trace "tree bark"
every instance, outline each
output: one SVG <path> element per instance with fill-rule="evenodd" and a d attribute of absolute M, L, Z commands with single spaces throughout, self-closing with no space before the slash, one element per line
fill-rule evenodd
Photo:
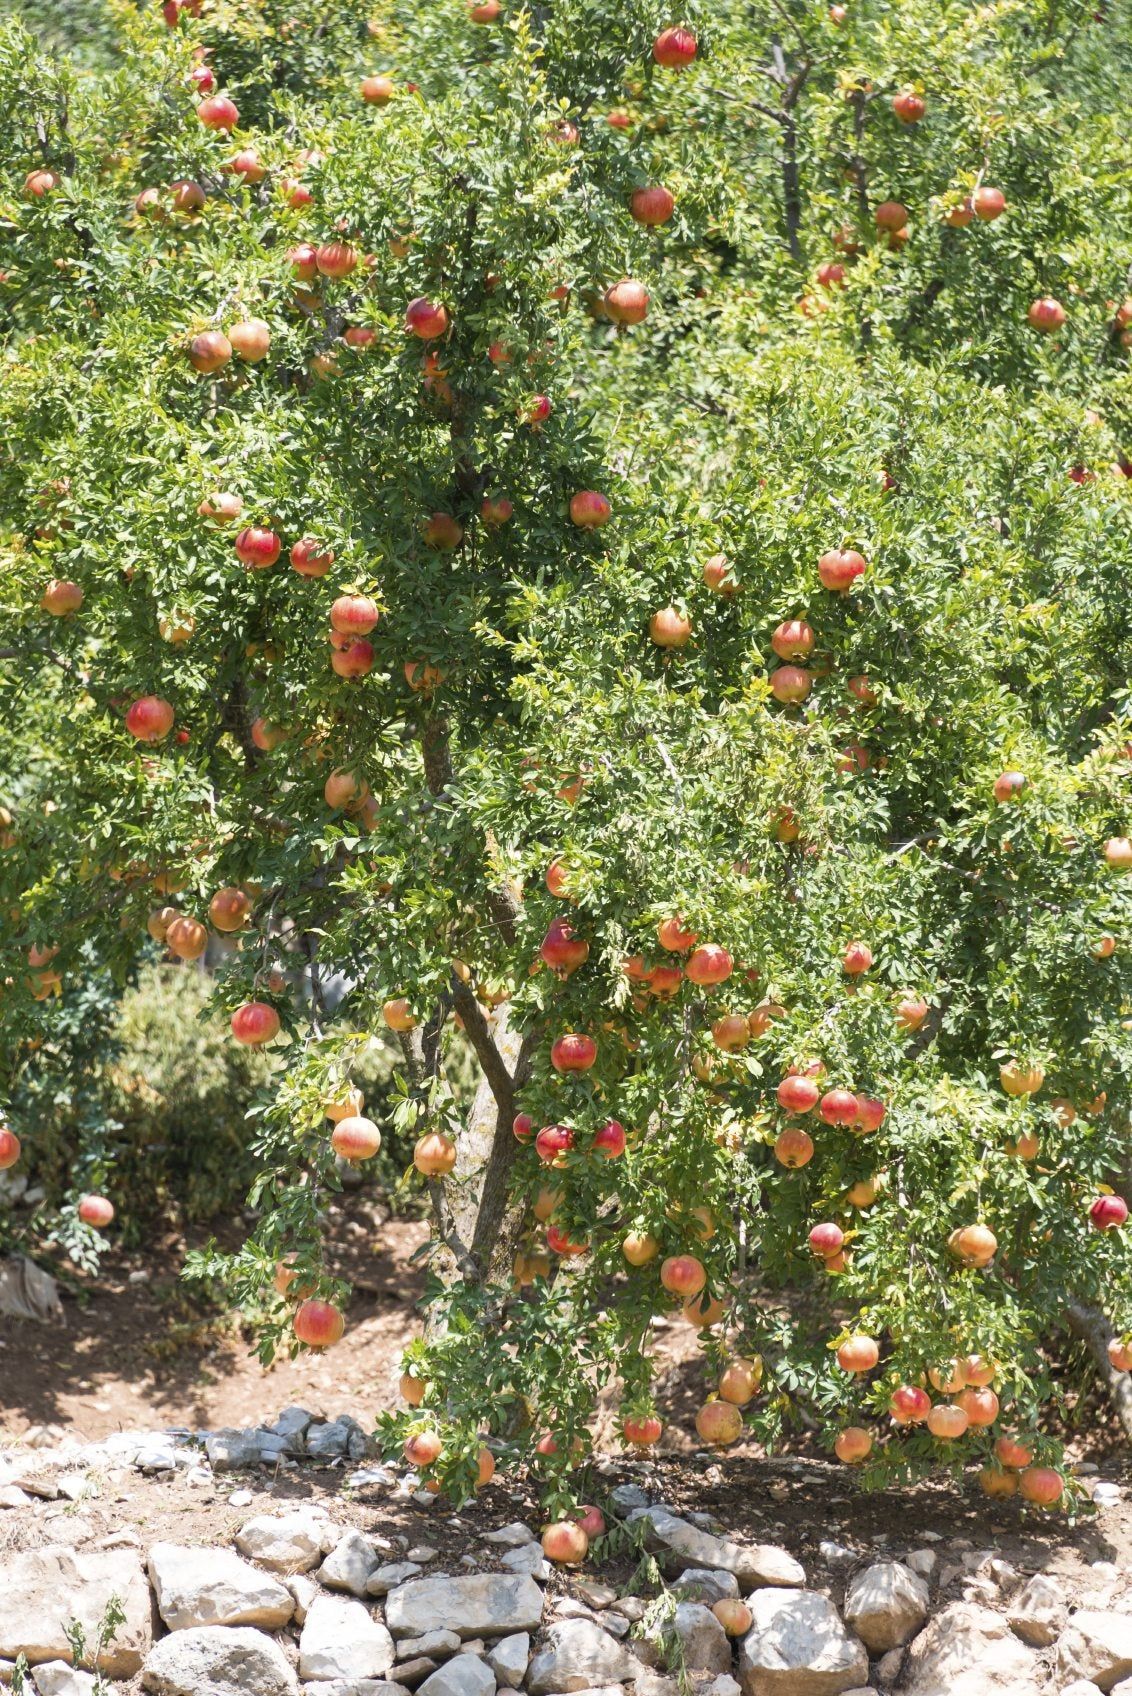
<path fill-rule="evenodd" d="M 1112 1365 L 1107 1350 L 1114 1333 L 1106 1317 L 1100 1309 L 1082 1302 L 1071 1302 L 1066 1308 L 1066 1322 L 1069 1330 L 1087 1346 L 1096 1366 L 1098 1375 L 1104 1385 L 1125 1436 L 1132 1442 L 1132 1374 L 1117 1371 Z"/>

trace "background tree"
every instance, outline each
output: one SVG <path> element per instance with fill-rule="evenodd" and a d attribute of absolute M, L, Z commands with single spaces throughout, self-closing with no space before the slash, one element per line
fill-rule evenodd
<path fill-rule="evenodd" d="M 403 1048 L 393 1127 L 412 1138 L 435 1225 L 428 1321 L 387 1439 L 457 1489 L 502 1458 L 534 1458 L 561 1503 L 600 1392 L 615 1385 L 629 1442 L 656 1441 L 648 1343 L 653 1316 L 682 1302 L 705 1345 L 705 1440 L 765 1439 L 806 1416 L 875 1482 L 924 1465 L 986 1463 L 985 1487 L 1048 1502 L 1062 1492 L 1041 1408 L 1059 1393 L 1045 1345 L 1067 1323 L 1087 1335 L 1129 1420 L 1128 1153 L 1128 621 L 1128 179 L 1119 167 L 1129 16 L 1037 4 L 739 8 L 675 19 L 644 3 L 615 15 L 444 4 L 414 13 L 171 3 L 165 19 L 116 7 L 122 69 L 80 76 L 13 27 L 0 40 L 0 76 L 16 119 L 4 141 L 4 708 L 24 725 L 5 750 L 6 1068 L 17 1080 L 93 961 L 123 979 L 153 940 L 191 960 L 213 927 L 235 937 L 216 990 L 237 1039 L 277 1056 L 254 1143 L 261 1222 L 238 1255 L 196 1258 L 249 1303 L 281 1290 L 263 1345 L 334 1342 L 345 1292 L 320 1270 L 320 1217 L 341 1155 L 371 1157 L 380 1129 L 350 1094 L 356 1057 L 383 1025 Z M 469 1046 L 481 1079 L 469 1112 L 459 1082 Z M 12 1121 L 35 1159 L 35 1115 Z"/>

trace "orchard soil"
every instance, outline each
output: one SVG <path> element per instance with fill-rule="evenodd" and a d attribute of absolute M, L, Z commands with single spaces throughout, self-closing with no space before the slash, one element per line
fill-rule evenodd
<path fill-rule="evenodd" d="M 257 1424 L 296 1402 L 328 1417 L 349 1412 L 365 1426 L 380 1409 L 396 1405 L 401 1349 L 418 1331 L 423 1274 L 413 1256 L 427 1236 L 422 1222 L 390 1219 L 372 1201 L 346 1196 L 330 1218 L 329 1263 L 354 1282 L 347 1345 L 261 1369 L 245 1337 L 178 1277 L 186 1241 L 171 1235 L 139 1252 L 108 1255 L 96 1280 L 67 1275 L 61 1325 L 0 1324 L 0 1449 L 48 1426 L 51 1440 L 92 1441 L 120 1429 L 193 1430 Z M 817 1576 L 824 1569 L 817 1546 L 826 1537 L 879 1551 L 911 1549 L 925 1533 L 975 1548 L 994 1548 L 1022 1570 L 1042 1568 L 1060 1575 L 1069 1591 L 1089 1584 L 1089 1563 L 1103 1559 L 1132 1570 L 1132 1465 L 1099 1401 L 1074 1408 L 1068 1452 L 1124 1486 L 1118 1505 L 1072 1523 L 962 1492 L 947 1478 L 888 1493 L 866 1494 L 802 1432 L 788 1454 L 767 1459 L 754 1444 L 711 1457 L 697 1447 L 692 1418 L 704 1391 L 694 1331 L 676 1320 L 660 1329 L 658 1399 L 668 1418 L 664 1446 L 646 1461 L 618 1454 L 610 1416 L 597 1443 L 611 1458 L 586 1486 L 587 1496 L 599 1500 L 617 1481 L 639 1481 L 674 1508 L 712 1513 L 732 1537 L 783 1543 Z M 60 1541 L 86 1542 L 130 1527 L 144 1546 L 158 1540 L 222 1543 L 248 1518 L 291 1500 L 321 1500 L 339 1521 L 392 1540 L 426 1542 L 438 1551 L 432 1570 L 448 1570 L 465 1553 L 490 1570 L 497 1554 L 482 1533 L 518 1517 L 537 1528 L 541 1516 L 535 1484 L 509 1475 L 455 1513 L 443 1503 L 421 1507 L 382 1488 L 346 1486 L 348 1468 L 305 1465 L 287 1471 L 222 1474 L 203 1488 L 122 1468 L 79 1503 L 46 1501 L 0 1514 L 0 1551 Z M 613 1582 L 629 1581 L 638 1557 L 625 1551 L 609 1555 L 600 1570 Z M 246 1487 L 252 1504 L 230 1508 L 227 1496 Z"/>

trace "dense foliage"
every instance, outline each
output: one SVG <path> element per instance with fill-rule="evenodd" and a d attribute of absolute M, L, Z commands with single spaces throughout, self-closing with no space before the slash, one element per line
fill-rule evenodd
<path fill-rule="evenodd" d="M 334 1341 L 344 1292 L 319 1267 L 320 1220 L 342 1156 L 372 1157 L 379 1128 L 349 1093 L 375 1028 L 397 1032 L 404 1061 L 384 1128 L 411 1136 L 436 1225 L 430 1309 L 388 1440 L 456 1488 L 474 1479 L 485 1432 L 505 1460 L 534 1457 L 560 1500 L 600 1392 L 616 1384 L 629 1441 L 655 1441 L 649 1324 L 675 1304 L 703 1329 L 706 1440 L 773 1439 L 803 1411 L 875 1482 L 925 1464 L 986 1462 L 985 1487 L 1007 1493 L 1024 1461 L 1057 1458 L 1041 1412 L 1058 1393 L 1044 1345 L 1071 1321 L 1115 1370 L 1132 1364 L 1127 1215 L 1132 911 L 1128 614 L 1132 184 L 1122 160 L 1132 12 L 1037 0 L 826 7 L 783 0 L 672 17 L 648 0 L 623 8 L 376 7 L 172 0 L 162 14 L 115 5 L 120 68 L 82 75 L 13 26 L 0 36 L 5 96 L 0 485 L 3 751 L 4 1067 L 16 1078 L 67 1010 L 69 980 L 93 958 L 124 979 L 152 937 L 193 959 L 213 926 L 235 937 L 216 988 L 237 1039 L 277 1055 L 274 1096 L 250 1135 L 261 1220 L 240 1254 L 197 1259 L 251 1307 L 280 1289 L 263 1344 Z M 1061 1490 L 1040 1465 L 1021 1474 L 1031 1500 Z M 34 1149 L 37 1117 L 12 1106 L 12 1129 Z M 462 1085 L 469 1043 L 482 1077 L 472 1108 Z"/>

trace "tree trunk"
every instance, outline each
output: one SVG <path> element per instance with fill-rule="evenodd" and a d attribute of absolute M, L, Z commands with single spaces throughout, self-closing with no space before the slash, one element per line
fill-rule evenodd
<path fill-rule="evenodd" d="M 1071 1332 L 1086 1344 L 1126 1437 L 1132 1442 L 1132 1374 L 1117 1371 L 1112 1365 L 1107 1350 L 1114 1333 L 1101 1309 L 1079 1302 L 1071 1302 L 1066 1309 L 1066 1322 Z"/>
<path fill-rule="evenodd" d="M 520 1147 L 511 1130 L 515 1104 L 509 1090 L 502 1101 L 486 1073 L 481 1078 L 464 1126 L 457 1138 L 457 1163 L 449 1180 L 430 1180 L 429 1189 L 442 1243 L 433 1268 L 447 1285 L 462 1279 L 472 1282 L 506 1278 L 522 1222 L 521 1209 L 507 1207 L 508 1176 Z M 534 1029 L 524 1036 L 510 1027 L 505 1004 L 491 1022 L 491 1037 L 499 1057 L 516 1089 L 525 1081 L 538 1033 Z M 429 1336 L 437 1335 L 435 1311 L 427 1326 Z"/>

